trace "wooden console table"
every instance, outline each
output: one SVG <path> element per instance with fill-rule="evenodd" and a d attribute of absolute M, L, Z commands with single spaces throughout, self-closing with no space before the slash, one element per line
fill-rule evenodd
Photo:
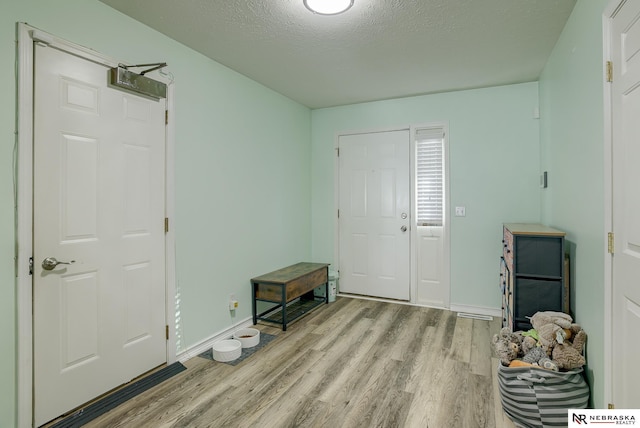
<path fill-rule="evenodd" d="M 328 264 L 301 262 L 251 279 L 253 322 L 254 326 L 260 320 L 282 325 L 282 330 L 286 332 L 287 324 L 304 315 L 324 302 L 328 304 Z M 278 304 L 261 313 L 257 314 L 257 301 L 262 301 Z M 318 298 L 314 296 L 313 289 L 322 285 L 326 286 L 324 298 Z"/>

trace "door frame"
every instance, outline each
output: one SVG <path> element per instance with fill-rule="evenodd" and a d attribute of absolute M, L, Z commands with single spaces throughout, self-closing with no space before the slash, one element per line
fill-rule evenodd
<path fill-rule="evenodd" d="M 95 51 L 62 39 L 24 23 L 17 23 L 17 54 L 18 58 L 17 87 L 17 129 L 15 161 L 16 221 L 16 297 L 18 342 L 17 347 L 17 421 L 19 427 L 33 427 L 33 326 L 32 311 L 33 285 L 32 276 L 29 272 L 29 262 L 33 254 L 33 147 L 34 51 L 34 42 L 41 41 L 47 44 L 91 61 L 112 67 L 117 66 L 119 62 Z M 175 269 L 175 227 L 170 227 L 165 236 L 165 256 L 166 264 L 165 273 L 166 295 L 165 315 L 169 329 L 169 338 L 166 343 L 167 365 L 176 361 L 176 329 L 173 321 L 176 311 L 175 292 L 176 288 Z M 165 128 L 165 146 L 166 154 L 165 177 L 166 182 L 165 195 L 165 218 L 174 219 L 175 183 L 175 138 L 173 98 L 174 88 L 173 79 L 164 79 L 168 90 L 167 96 L 168 122 Z"/>
<path fill-rule="evenodd" d="M 611 61 L 612 29 L 611 21 L 618 8 L 627 0 L 610 0 L 603 12 L 602 22 L 603 34 L 603 68 L 602 75 L 603 81 L 604 145 L 604 218 L 603 242 L 604 246 L 604 324 L 604 352 L 603 359 L 604 379 L 603 383 L 605 403 L 612 403 L 613 391 L 613 342 L 612 338 L 613 330 L 613 295 L 614 291 L 613 282 L 613 255 L 607 252 L 607 234 L 613 231 L 613 144 L 612 136 L 613 130 L 612 104 L 613 100 L 611 85 L 607 80 L 606 71 L 606 62 Z"/>
<path fill-rule="evenodd" d="M 334 265 L 339 270 L 340 250 L 340 233 L 338 213 L 340 198 L 340 167 L 338 154 L 340 137 L 349 135 L 388 132 L 409 130 L 409 146 L 410 154 L 409 163 L 410 185 L 410 243 L 409 266 L 410 272 L 410 298 L 408 302 L 400 302 L 393 300 L 393 303 L 418 305 L 417 284 L 418 277 L 417 264 L 417 250 L 418 234 L 415 225 L 415 200 L 416 196 L 415 163 L 415 129 L 430 127 L 442 127 L 448 135 L 448 122 L 428 122 L 419 124 L 395 127 L 356 130 L 336 132 L 334 136 L 334 238 Z M 445 146 L 445 160 L 446 164 L 445 173 L 445 228 L 443 236 L 444 254 L 445 259 L 443 269 L 448 288 L 449 299 L 446 310 L 450 308 L 450 294 L 451 290 L 450 279 L 450 259 L 449 250 L 450 246 L 449 171 L 449 155 L 448 142 Z M 358 298 L 371 299 L 378 299 L 362 296 Z"/>
<path fill-rule="evenodd" d="M 415 181 L 414 155 L 415 146 L 412 140 L 412 134 L 413 128 L 408 127 L 381 128 L 347 132 L 342 132 L 336 133 L 334 144 L 336 154 L 334 158 L 334 204 L 335 208 L 334 227 L 334 262 L 333 266 L 337 266 L 338 274 L 340 269 L 340 233 L 338 212 L 340 205 L 340 168 L 339 149 L 340 137 L 352 135 L 358 135 L 402 131 L 409 131 L 409 199 L 410 225 L 409 229 L 410 233 L 409 238 L 409 301 L 401 301 L 390 299 L 359 295 L 356 297 L 364 299 L 387 300 L 401 304 L 415 304 L 417 284 L 416 261 L 416 252 L 415 248 L 416 236 L 416 228 L 412 227 L 414 216 L 414 209 L 415 205 L 414 201 L 415 195 L 414 191 Z"/>

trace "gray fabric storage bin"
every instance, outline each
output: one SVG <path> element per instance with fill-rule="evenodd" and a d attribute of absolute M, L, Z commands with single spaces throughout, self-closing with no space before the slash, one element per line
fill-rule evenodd
<path fill-rule="evenodd" d="M 582 368 L 564 372 L 557 372 L 535 367 L 520 367 L 514 368 L 506 367 L 499 363 L 498 372 L 498 383 L 502 407 L 505 412 L 512 420 L 516 426 L 530 428 L 566 427 L 568 423 L 568 409 L 587 408 L 590 394 L 589 388 L 584 378 Z"/>

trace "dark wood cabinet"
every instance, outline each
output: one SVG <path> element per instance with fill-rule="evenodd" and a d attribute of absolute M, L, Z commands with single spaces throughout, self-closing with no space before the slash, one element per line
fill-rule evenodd
<path fill-rule="evenodd" d="M 531 329 L 528 317 L 539 311 L 564 311 L 565 303 L 564 232 L 540 224 L 530 223 L 509 223 L 503 225 L 503 253 L 500 263 L 500 283 L 502 295 L 503 326 L 509 326 L 513 331 Z"/>

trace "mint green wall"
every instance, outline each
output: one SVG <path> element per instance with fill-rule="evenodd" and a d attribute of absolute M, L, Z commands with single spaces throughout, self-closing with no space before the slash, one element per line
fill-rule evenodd
<path fill-rule="evenodd" d="M 566 230 L 571 254 L 571 274 L 572 298 L 576 321 L 580 323 L 589 335 L 587 350 L 588 372 L 592 389 L 593 404 L 600 409 L 604 406 L 604 305 L 604 261 L 605 257 L 604 212 L 604 145 L 602 15 L 608 0 L 577 1 L 568 22 L 540 78 L 541 138 L 541 170 L 549 171 L 549 187 L 542 192 L 542 222 Z"/>
<path fill-rule="evenodd" d="M 4 326 L 0 362 L 0 426 L 15 425 L 16 321 L 14 267 L 14 221 L 12 163 L 15 122 L 15 22 L 21 21 L 123 61 L 140 62 L 167 61 L 176 79 L 176 220 L 177 273 L 180 298 L 181 350 L 231 325 L 226 303 L 230 292 L 240 299 L 237 321 L 250 315 L 248 278 L 300 259 L 334 262 L 334 146 L 337 133 L 447 121 L 450 129 L 451 206 L 466 205 L 467 217 L 451 219 L 451 304 L 500 308 L 496 277 L 501 222 L 539 221 L 567 230 L 573 253 L 576 316 L 590 334 L 588 356 L 595 405 L 603 405 L 603 244 L 602 85 L 601 16 L 606 0 L 579 1 L 540 79 L 541 122 L 531 117 L 538 102 L 538 83 L 532 83 L 408 98 L 311 111 L 198 54 L 94 0 L 4 0 L 0 17 L 0 90 L 7 95 L 0 100 L 0 198 L 8 202 L 0 206 L 0 322 Z M 549 170 L 550 187 L 540 194 L 538 171 Z"/>
<path fill-rule="evenodd" d="M 12 161 L 15 125 L 15 23 L 20 21 L 123 61 L 134 63 L 166 61 L 175 77 L 176 217 L 172 223 L 176 230 L 177 272 L 180 301 L 181 350 L 232 325 L 227 305 L 229 293 L 235 293 L 241 302 L 235 322 L 249 317 L 251 313 L 249 279 L 266 271 L 310 257 L 310 133 L 311 115 L 308 109 L 212 61 L 95 0 L 3 0 L 0 16 L 0 90 L 4 95 L 0 100 L 0 199 L 6 202 L 0 205 L 0 323 L 3 327 L 0 365 L 0 426 L 14 426 L 16 414 L 16 320 L 14 268 L 14 227 Z"/>
<path fill-rule="evenodd" d="M 339 132 L 374 130 L 445 121 L 449 122 L 450 166 L 450 193 L 451 207 L 466 205 L 466 217 L 451 217 L 451 305 L 467 305 L 499 309 L 501 305 L 497 277 L 501 247 L 501 225 L 505 222 L 538 221 L 540 216 L 539 171 L 539 147 L 538 120 L 533 118 L 534 108 L 538 107 L 538 84 L 530 83 L 391 100 L 316 110 L 312 111 L 312 213 L 313 259 L 334 262 L 334 238 L 333 233 L 336 208 L 334 204 L 334 145 Z"/>

